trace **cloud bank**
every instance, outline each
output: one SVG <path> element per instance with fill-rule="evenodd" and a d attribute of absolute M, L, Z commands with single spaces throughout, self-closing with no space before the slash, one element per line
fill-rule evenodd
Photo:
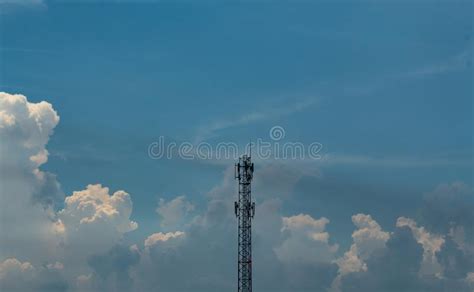
<path fill-rule="evenodd" d="M 22 95 L 0 93 L 0 204 L 0 290 L 6 291 L 227 291 L 235 289 L 235 262 L 236 222 L 233 216 L 233 180 L 231 167 L 224 172 L 222 183 L 209 190 L 207 204 L 204 209 L 197 209 L 195 204 L 182 195 L 169 200 L 159 200 L 157 207 L 157 230 L 131 245 L 123 244 L 124 235 L 139 228 L 139 224 L 130 219 L 133 209 L 133 196 L 122 190 L 113 191 L 100 184 L 92 184 L 65 197 L 55 175 L 40 169 L 48 160 L 47 144 L 61 118 L 48 102 L 31 103 Z M 351 218 L 356 230 L 346 236 L 352 240 L 348 250 L 342 250 L 329 231 L 331 218 L 302 213 L 286 214 L 281 203 L 288 199 L 299 176 L 294 173 L 287 174 L 270 167 L 256 174 L 260 178 L 255 186 L 260 195 L 254 228 L 255 289 L 263 291 L 471 291 L 474 287 L 474 244 L 473 219 L 474 193 L 472 188 L 461 182 L 440 185 L 427 194 L 416 218 L 401 216 L 386 230 L 369 214 L 354 214 Z M 271 177 L 281 177 L 277 184 L 272 183 Z"/>

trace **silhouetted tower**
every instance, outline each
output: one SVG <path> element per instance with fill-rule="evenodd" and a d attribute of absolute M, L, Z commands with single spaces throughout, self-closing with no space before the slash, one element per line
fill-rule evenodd
<path fill-rule="evenodd" d="M 251 156 L 243 155 L 235 166 L 235 177 L 239 182 L 238 201 L 234 203 L 235 213 L 238 219 L 238 292 L 252 292 L 252 257 L 251 234 L 251 221 L 255 214 L 255 204 L 251 198 L 251 183 L 253 176 L 254 165 L 251 162 Z"/>

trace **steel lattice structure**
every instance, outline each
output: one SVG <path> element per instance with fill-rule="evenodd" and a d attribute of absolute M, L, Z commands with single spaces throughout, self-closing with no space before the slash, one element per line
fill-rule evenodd
<path fill-rule="evenodd" d="M 238 179 L 239 184 L 238 201 L 234 203 L 236 217 L 238 218 L 238 292 L 252 292 L 252 268 L 251 223 L 255 213 L 255 204 L 252 200 L 251 195 L 251 183 L 253 176 L 254 165 L 252 164 L 250 156 L 245 155 L 240 158 L 238 163 L 235 166 L 235 178 Z"/>

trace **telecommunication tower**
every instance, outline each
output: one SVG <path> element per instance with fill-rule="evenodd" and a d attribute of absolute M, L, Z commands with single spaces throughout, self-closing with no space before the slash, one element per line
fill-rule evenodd
<path fill-rule="evenodd" d="M 253 177 L 254 165 L 251 161 L 251 156 L 243 155 L 235 166 L 235 177 L 238 181 L 239 185 L 238 196 L 238 200 L 234 204 L 236 216 L 238 220 L 238 292 L 252 292 L 252 260 L 251 223 L 255 213 L 255 204 L 252 200 L 251 195 L 251 182 Z"/>

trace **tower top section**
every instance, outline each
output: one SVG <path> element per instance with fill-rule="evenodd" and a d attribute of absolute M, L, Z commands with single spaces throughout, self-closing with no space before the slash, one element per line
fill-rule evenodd
<path fill-rule="evenodd" d="M 243 156 L 239 158 L 239 162 L 235 164 L 235 178 L 239 180 L 240 181 L 250 182 L 253 178 L 254 165 L 251 161 L 251 157 L 247 155 L 243 155 Z"/>

